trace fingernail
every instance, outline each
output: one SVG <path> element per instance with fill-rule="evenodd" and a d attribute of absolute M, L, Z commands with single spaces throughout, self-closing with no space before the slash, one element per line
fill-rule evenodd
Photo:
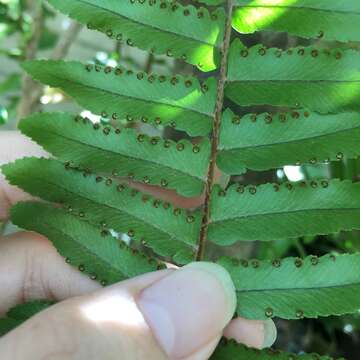
<path fill-rule="evenodd" d="M 138 305 L 159 344 L 170 359 L 178 359 L 192 354 L 220 334 L 231 319 L 236 307 L 236 297 L 235 288 L 228 272 L 218 264 L 203 262 L 196 262 L 188 265 L 176 271 L 143 291 L 138 299 Z"/>
<path fill-rule="evenodd" d="M 275 343 L 277 336 L 277 329 L 274 323 L 271 319 L 264 321 L 264 337 L 263 346 L 261 347 L 266 348 L 270 347 Z"/>

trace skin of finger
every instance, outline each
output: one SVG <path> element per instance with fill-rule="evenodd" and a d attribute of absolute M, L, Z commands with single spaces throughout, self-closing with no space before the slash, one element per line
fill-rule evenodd
<path fill-rule="evenodd" d="M 250 320 L 243 318 L 239 317 L 232 320 L 229 325 L 225 328 L 224 333 L 220 334 L 197 352 L 183 360 L 204 360 L 209 359 L 211 355 L 216 348 L 220 340 L 222 335 L 224 335 L 226 338 L 236 340 L 237 342 L 253 348 L 262 349 L 264 341 L 264 321 Z"/>
<path fill-rule="evenodd" d="M 66 300 L 37 315 L 4 337 L 0 341 L 0 359 L 5 360 L 36 360 L 41 359 L 64 360 L 99 360 L 117 359 L 128 360 L 163 360 L 168 359 L 156 341 L 136 304 L 136 298 L 142 289 L 170 274 L 172 270 L 159 271 L 161 272 L 150 273 L 138 278 L 109 287 L 92 294 Z M 34 339 L 41 339 L 41 341 L 34 341 Z"/>
<path fill-rule="evenodd" d="M 36 299 L 45 299 L 62 300 L 67 298 L 92 292 L 101 288 L 99 284 L 73 268 L 66 263 L 53 246 L 47 239 L 34 233 L 24 232 L 1 238 L 0 246 L 0 316 L 17 304 Z"/>
<path fill-rule="evenodd" d="M 23 135 L 17 131 L 0 131 L 0 165 L 7 163 L 26 156 L 45 157 L 50 156 L 43 149 L 29 138 Z"/>
<path fill-rule="evenodd" d="M 34 142 L 17 131 L 0 131 L 0 166 L 7 163 L 12 162 L 25 156 L 29 157 L 33 156 L 38 157 L 47 157 L 49 156 L 41 147 L 34 143 Z M 6 181 L 0 170 L 0 220 L 4 220 L 8 218 L 8 211 L 11 205 L 19 201 L 29 200 L 31 197 L 16 187 L 9 185 Z"/>
<path fill-rule="evenodd" d="M 230 324 L 225 328 L 224 332 L 224 336 L 229 339 L 233 339 L 240 343 L 244 344 L 250 347 L 253 347 L 258 349 L 262 349 L 263 347 L 265 337 L 264 334 L 265 329 L 263 321 L 253 320 L 249 320 L 244 318 L 238 317 L 230 322 Z"/>
<path fill-rule="evenodd" d="M 209 359 L 212 353 L 213 353 L 217 346 L 221 338 L 221 334 L 219 334 L 207 344 L 205 345 L 199 350 L 190 356 L 183 359 L 184 360 L 205 360 Z"/>

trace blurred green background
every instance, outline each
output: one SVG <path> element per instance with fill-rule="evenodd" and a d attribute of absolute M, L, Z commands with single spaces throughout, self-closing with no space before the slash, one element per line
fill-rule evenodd
<path fill-rule="evenodd" d="M 165 57 L 151 55 L 122 43 L 111 40 L 99 33 L 93 32 L 56 13 L 45 3 L 38 0 L 0 0 L 0 131 L 15 130 L 19 119 L 35 111 L 74 111 L 96 121 L 107 121 L 78 106 L 58 90 L 42 86 L 34 82 L 22 72 L 20 64 L 24 59 L 41 58 L 63 58 L 105 64 L 112 66 L 120 64 L 134 70 L 166 74 L 179 73 L 192 73 L 203 78 L 214 75 L 201 73 L 190 66 Z M 316 320 L 290 321 L 278 321 L 279 336 L 276 346 L 294 352 L 315 352 L 354 360 L 360 358 L 360 309 L 359 313 L 352 316 L 323 318 Z M 208 249 L 208 257 L 215 258 L 225 254 L 234 256 L 240 254 L 244 258 L 270 259 L 289 256 L 322 255 L 326 253 L 356 252 L 360 250 L 360 232 L 348 232 L 329 236 L 322 236 L 264 243 L 241 244 L 225 249 L 211 245 Z M 344 160 L 340 162 L 319 165 L 289 166 L 274 171 L 260 172 L 249 172 L 243 176 L 230 179 L 247 184 L 258 184 L 267 182 L 298 181 L 313 179 L 334 177 L 344 179 L 360 180 L 360 160 Z M 237 36 L 248 45 L 262 43 L 266 46 L 274 46 L 285 49 L 299 44 L 306 46 L 310 42 L 284 34 L 264 33 L 257 33 L 250 36 L 232 35 Z M 2 233 L 9 233 L 17 230 L 10 224 L 0 224 Z M 321 47 L 333 47 L 342 45 L 322 42 L 318 40 L 317 45 Z M 252 109 L 235 109 L 233 104 L 227 104 L 239 113 Z M 168 136 L 179 137 L 172 129 Z M 153 129 L 147 127 L 146 131 L 154 133 Z M 353 48 L 359 44 L 351 44 Z"/>

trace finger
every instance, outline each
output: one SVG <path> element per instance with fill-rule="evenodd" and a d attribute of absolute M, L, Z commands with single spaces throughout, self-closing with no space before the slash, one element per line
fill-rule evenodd
<path fill-rule="evenodd" d="M 0 131 L 0 165 L 8 163 L 27 156 L 45 157 L 49 156 L 43 149 L 28 138 L 24 136 L 19 132 L 15 131 Z M 19 189 L 19 188 L 9 185 L 6 181 L 0 170 L 0 221 L 8 218 L 8 211 L 11 205 L 19 201 L 28 200 L 30 196 Z"/>
<path fill-rule="evenodd" d="M 144 291 L 138 303 L 148 323 L 153 330 L 161 346 L 170 357 L 183 358 L 199 351 L 215 337 L 220 335 L 234 313 L 236 304 L 235 289 L 229 274 L 220 266 L 208 263 L 195 263 L 180 270 Z"/>
<path fill-rule="evenodd" d="M 10 309 L 17 304 L 36 299 L 45 299 L 62 300 L 74 296 L 80 295 L 94 291 L 100 288 L 101 286 L 73 268 L 66 263 L 53 246 L 47 239 L 34 233 L 24 232 L 2 238 L 0 242 L 0 317 Z"/>
<path fill-rule="evenodd" d="M 233 320 L 227 327 L 224 332 L 224 336 L 229 339 L 233 339 L 240 343 L 244 344 L 250 347 L 261 349 L 271 347 L 274 343 L 276 339 L 277 335 L 277 330 L 273 320 L 270 319 L 265 321 L 251 320 L 245 319 L 240 317 Z"/>
<path fill-rule="evenodd" d="M 164 359 L 201 360 L 208 359 L 235 310 L 236 302 L 234 286 L 228 273 L 218 265 L 207 263 L 195 263 L 177 270 L 166 270 L 145 275 L 101 290 L 92 294 L 65 301 L 39 314 L 0 340 L 0 358 L 4 360 L 14 360 L 26 358 L 32 360 L 56 354 L 59 359 L 80 360 L 111 359 L 120 357 L 124 360 L 160 360 Z M 41 344 L 32 339 L 42 339 Z"/>

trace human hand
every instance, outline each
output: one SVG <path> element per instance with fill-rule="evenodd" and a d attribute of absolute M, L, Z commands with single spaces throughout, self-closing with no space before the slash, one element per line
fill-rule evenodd
<path fill-rule="evenodd" d="M 183 359 L 190 360 L 204 360 L 209 358 L 222 335 L 257 348 L 271 346 L 276 337 L 276 330 L 272 320 L 262 321 L 251 321 L 240 318 L 231 320 L 236 304 L 234 287 L 228 273 L 218 265 L 207 263 L 191 264 L 179 270 L 165 270 L 151 273 L 101 289 L 100 285 L 66 264 L 47 239 L 39 235 L 31 233 L 20 233 L 0 239 L 0 318 L 10 308 L 16 304 L 36 299 L 52 299 L 60 302 L 35 316 L 0 340 L 0 359 L 5 360 L 35 359 L 104 360 L 110 359 L 139 360 Z M 29 140 L 14 132 L 0 132 L 0 165 L 24 156 L 47 156 L 47 154 Z M 30 197 L 18 189 L 10 186 L 0 174 L 0 221 L 7 219 L 10 204 Z M 190 208 L 192 203 L 186 200 Z"/>

